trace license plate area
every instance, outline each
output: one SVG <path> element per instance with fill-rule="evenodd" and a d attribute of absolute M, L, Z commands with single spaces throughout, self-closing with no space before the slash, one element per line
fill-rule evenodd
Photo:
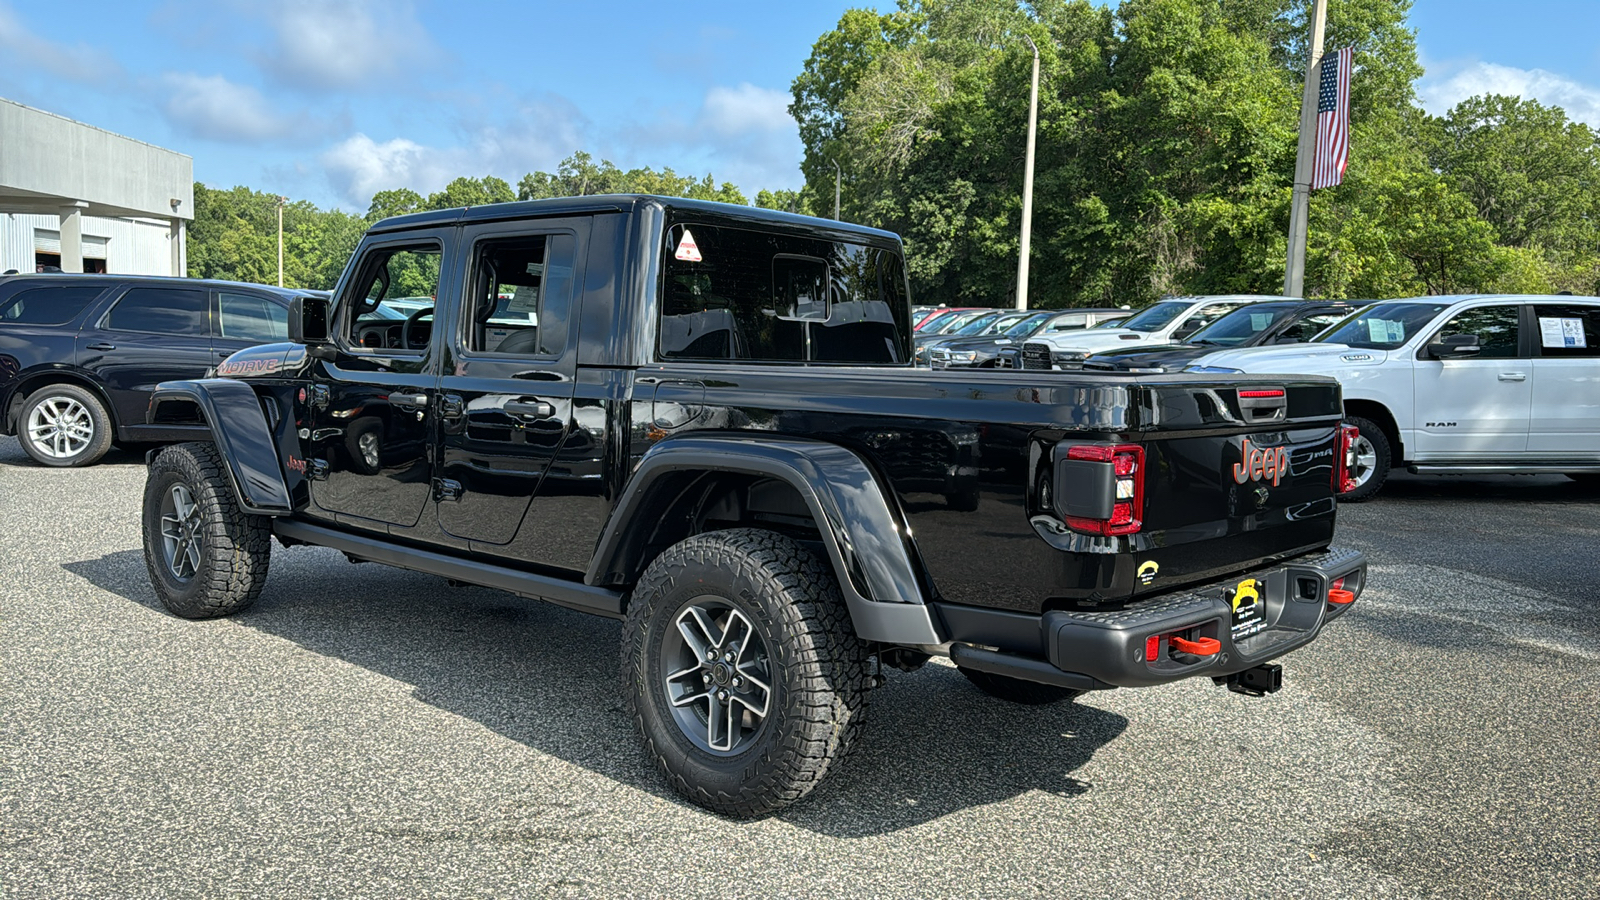
<path fill-rule="evenodd" d="M 1230 631 L 1233 642 L 1237 644 L 1265 630 L 1268 624 L 1267 607 L 1268 586 L 1265 581 L 1255 578 L 1246 578 L 1223 590 L 1223 598 L 1231 607 Z"/>

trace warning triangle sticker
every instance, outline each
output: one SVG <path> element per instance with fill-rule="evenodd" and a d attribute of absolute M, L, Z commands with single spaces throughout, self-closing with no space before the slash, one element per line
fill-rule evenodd
<path fill-rule="evenodd" d="M 702 261 L 702 256 L 690 231 L 686 228 L 675 252 L 675 258 L 682 261 L 697 262 Z"/>

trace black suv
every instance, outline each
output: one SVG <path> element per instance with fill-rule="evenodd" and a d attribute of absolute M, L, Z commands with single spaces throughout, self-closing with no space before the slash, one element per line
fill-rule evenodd
<path fill-rule="evenodd" d="M 49 274 L 0 277 L 0 434 L 16 434 L 23 449 L 41 464 L 63 467 L 90 465 L 102 457 L 112 443 L 156 443 L 204 438 L 205 429 L 189 425 L 146 424 L 145 415 L 152 388 L 161 381 L 199 377 L 236 350 L 285 338 L 288 304 L 293 297 L 309 293 L 250 284 L 160 277 Z"/>

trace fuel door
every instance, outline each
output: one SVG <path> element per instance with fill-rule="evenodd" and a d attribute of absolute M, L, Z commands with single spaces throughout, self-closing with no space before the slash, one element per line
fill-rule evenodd
<path fill-rule="evenodd" d="M 664 380 L 656 385 L 652 402 L 652 423 L 655 428 L 669 430 L 685 427 L 701 417 L 704 411 L 705 385 L 698 381 Z"/>

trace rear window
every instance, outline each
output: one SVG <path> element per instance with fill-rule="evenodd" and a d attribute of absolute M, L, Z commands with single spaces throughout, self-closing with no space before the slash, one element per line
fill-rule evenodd
<path fill-rule="evenodd" d="M 133 287 L 123 294 L 106 318 L 105 327 L 112 330 L 193 336 L 204 336 L 210 333 L 208 292 L 161 287 Z"/>
<path fill-rule="evenodd" d="M 909 303 L 903 266 L 898 251 L 861 244 L 686 221 L 669 227 L 666 238 L 659 353 L 665 359 L 852 364 L 903 364 L 909 360 Z"/>
<path fill-rule="evenodd" d="M 36 325 L 58 325 L 67 323 L 73 319 L 105 289 L 98 286 L 68 286 L 64 285 L 34 288 L 21 291 L 0 304 L 0 322 Z"/>

